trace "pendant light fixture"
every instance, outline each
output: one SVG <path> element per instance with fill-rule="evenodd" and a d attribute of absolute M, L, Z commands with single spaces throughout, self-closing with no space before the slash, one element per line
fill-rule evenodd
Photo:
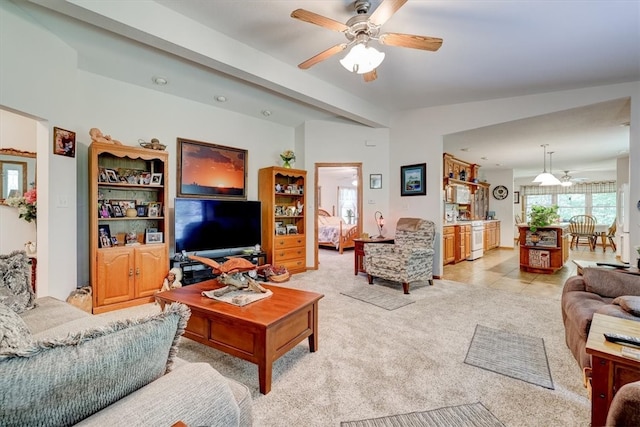
<path fill-rule="evenodd" d="M 565 175 L 561 177 L 561 184 L 563 187 L 567 187 L 572 186 L 571 178 L 573 178 L 567 173 L 570 171 L 566 170 L 565 171 Z"/>
<path fill-rule="evenodd" d="M 550 171 L 548 175 L 549 175 L 544 181 L 539 184 L 542 186 L 550 186 L 561 185 L 561 183 L 559 179 L 553 175 L 552 168 L 552 154 L 555 152 L 549 152 L 550 162 Z"/>
<path fill-rule="evenodd" d="M 546 171 L 546 148 L 549 144 L 541 144 L 540 146 L 544 148 L 543 165 L 543 172 L 538 175 L 532 182 L 534 183 L 538 183 L 541 185 L 559 185 L 560 181 L 555 177 L 551 174 Z"/>

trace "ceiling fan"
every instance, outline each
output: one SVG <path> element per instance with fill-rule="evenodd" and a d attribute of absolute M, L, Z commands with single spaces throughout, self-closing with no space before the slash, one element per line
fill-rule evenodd
<path fill-rule="evenodd" d="M 355 0 L 354 5 L 357 15 L 349 19 L 345 24 L 303 9 L 296 9 L 291 13 L 291 17 L 335 31 L 344 33 L 348 41 L 334 46 L 310 58 L 297 66 L 302 69 L 306 69 L 326 59 L 351 47 L 351 51 L 339 62 L 350 71 L 363 75 L 365 83 L 377 79 L 377 68 L 384 58 L 384 54 L 367 45 L 370 40 L 375 40 L 384 45 L 403 47 L 432 51 L 437 51 L 443 43 L 443 39 L 439 38 L 397 33 L 380 33 L 381 26 L 408 1 L 406 0 L 383 0 L 373 13 L 369 15 L 370 3 L 365 0 Z"/>

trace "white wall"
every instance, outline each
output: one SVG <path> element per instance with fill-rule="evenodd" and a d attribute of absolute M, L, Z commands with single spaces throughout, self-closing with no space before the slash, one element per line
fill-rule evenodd
<path fill-rule="evenodd" d="M 22 151 L 36 152 L 36 121 L 30 118 L 0 109 L 0 148 L 11 148 Z M 0 254 L 7 254 L 15 250 L 24 250 L 24 244 L 29 241 L 36 242 L 36 222 L 29 223 L 18 217 L 17 208 L 0 205 Z M 35 182 L 36 176 L 36 158 L 23 157 L 21 161 L 28 162 L 29 175 L 27 183 Z"/>
<path fill-rule="evenodd" d="M 514 205 L 514 191 L 513 176 L 513 170 L 487 170 L 484 175 L 491 186 L 489 190 L 489 210 L 496 213 L 495 219 L 501 220 L 500 239 L 500 246 L 512 248 L 515 230 L 513 226 L 514 221 L 515 209 L 519 208 L 519 205 Z M 499 185 L 504 185 L 509 191 L 507 198 L 499 200 L 493 197 L 493 189 Z"/>

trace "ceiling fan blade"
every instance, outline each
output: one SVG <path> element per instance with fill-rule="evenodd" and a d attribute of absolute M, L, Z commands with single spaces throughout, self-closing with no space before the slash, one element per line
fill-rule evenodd
<path fill-rule="evenodd" d="M 346 42 L 342 44 L 336 45 L 312 57 L 297 66 L 302 69 L 307 69 L 316 64 L 322 61 L 327 59 L 332 56 L 343 51 L 347 46 Z"/>
<path fill-rule="evenodd" d="M 384 0 L 376 9 L 372 14 L 369 20 L 372 23 L 376 25 L 381 25 L 385 23 L 389 18 L 407 2 L 407 0 Z"/>
<path fill-rule="evenodd" d="M 371 82 L 377 79 L 377 69 L 375 69 L 367 73 L 364 73 L 363 76 L 365 82 Z"/>
<path fill-rule="evenodd" d="M 438 38 L 414 35 L 395 33 L 384 33 L 379 37 L 379 41 L 381 44 L 395 46 L 419 49 L 430 51 L 437 51 L 441 46 L 443 42 L 442 38 Z"/>
<path fill-rule="evenodd" d="M 332 30 L 340 32 L 344 32 L 348 30 L 349 27 L 344 24 L 334 20 L 317 14 L 303 9 L 296 9 L 291 13 L 291 17 Z"/>

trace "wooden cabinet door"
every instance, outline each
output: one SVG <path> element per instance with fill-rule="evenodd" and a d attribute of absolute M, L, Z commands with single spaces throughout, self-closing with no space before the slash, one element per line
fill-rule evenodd
<path fill-rule="evenodd" d="M 168 272 L 167 268 L 168 262 L 165 255 L 166 254 L 165 245 L 147 245 L 135 248 L 135 298 L 142 297 L 153 296 L 156 291 L 160 290 L 164 279 Z"/>
<path fill-rule="evenodd" d="M 455 238 L 454 227 L 445 227 L 443 233 L 443 238 L 444 256 L 443 263 L 447 264 L 451 263 L 455 261 Z"/>
<path fill-rule="evenodd" d="M 463 233 L 464 241 L 464 258 L 467 259 L 471 254 L 471 227 L 469 226 L 464 226 L 463 229 L 464 229 Z"/>
<path fill-rule="evenodd" d="M 96 305 L 99 306 L 128 301 L 134 297 L 134 266 L 133 251 L 129 248 L 118 248 L 118 249 L 97 250 L 97 282 L 93 289 L 96 294 Z"/>

